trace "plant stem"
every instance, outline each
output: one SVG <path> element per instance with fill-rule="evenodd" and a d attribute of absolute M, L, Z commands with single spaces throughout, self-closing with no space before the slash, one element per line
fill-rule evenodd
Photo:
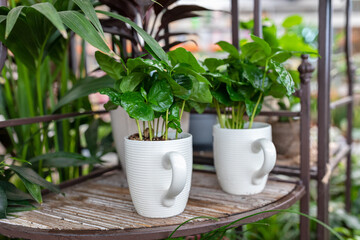
<path fill-rule="evenodd" d="M 214 103 L 218 117 L 220 126 L 222 128 L 224 128 L 224 125 L 222 119 L 220 107 L 218 101 L 214 99 Z"/>
<path fill-rule="evenodd" d="M 151 121 L 148 121 L 149 134 L 150 140 L 151 142 L 153 138 L 152 126 L 151 125 Z"/>
<path fill-rule="evenodd" d="M 165 127 L 165 140 L 168 140 L 168 117 L 169 111 L 168 108 L 166 112 Z"/>
<path fill-rule="evenodd" d="M 161 117 L 157 118 L 156 130 L 156 134 L 155 132 L 156 136 L 158 136 L 159 126 L 160 118 Z"/>
<path fill-rule="evenodd" d="M 182 106 L 179 118 L 180 124 L 181 126 L 181 121 L 184 110 L 185 105 L 185 101 L 184 99 Z M 178 139 L 178 131 L 176 131 L 176 139 Z"/>
<path fill-rule="evenodd" d="M 140 140 L 143 140 L 142 134 L 139 122 L 137 119 L 136 122 L 138 128 L 138 132 Z"/>
<path fill-rule="evenodd" d="M 235 109 L 234 111 L 235 106 L 233 106 L 232 109 L 232 129 L 235 129 Z"/>
<path fill-rule="evenodd" d="M 247 128 L 251 129 L 252 127 L 252 126 L 256 112 L 259 104 L 263 94 L 262 91 L 259 96 L 258 100 L 256 104 L 252 114 L 250 118 L 249 127 Z"/>

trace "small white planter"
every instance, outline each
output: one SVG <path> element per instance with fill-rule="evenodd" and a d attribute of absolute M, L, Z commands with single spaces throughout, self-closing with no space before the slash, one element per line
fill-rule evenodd
<path fill-rule="evenodd" d="M 274 167 L 276 160 L 276 150 L 271 140 L 271 125 L 264 123 L 254 122 L 252 129 L 224 129 L 217 125 L 213 126 L 214 146 L 214 163 L 218 180 L 220 185 L 225 192 L 237 195 L 247 195 L 259 193 L 264 189 L 269 173 Z"/>
<path fill-rule="evenodd" d="M 127 176 L 131 197 L 136 210 L 142 216 L 153 218 L 162 218 L 174 216 L 183 212 L 187 203 L 191 184 L 192 170 L 192 136 L 187 133 L 181 133 L 178 140 L 160 141 L 140 141 L 125 139 L 125 157 Z"/>
<path fill-rule="evenodd" d="M 123 108 L 119 107 L 117 109 L 110 111 L 112 131 L 116 150 L 122 167 L 126 173 L 125 159 L 124 146 L 124 138 L 138 131 L 137 126 L 135 120 L 130 118 L 127 113 Z M 183 132 L 188 132 L 189 128 L 189 123 L 190 115 L 188 112 L 184 112 L 182 117 L 181 124 Z M 162 119 L 159 125 L 162 126 Z"/>

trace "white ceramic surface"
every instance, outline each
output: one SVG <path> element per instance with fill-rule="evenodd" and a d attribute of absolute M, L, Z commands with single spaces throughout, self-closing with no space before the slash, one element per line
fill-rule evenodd
<path fill-rule="evenodd" d="M 131 197 L 136 210 L 142 216 L 153 218 L 163 218 L 177 215 L 184 211 L 186 205 L 188 200 L 191 183 L 192 169 L 192 136 L 187 133 L 181 133 L 179 139 L 166 141 L 140 141 L 125 139 L 125 157 L 127 173 L 127 179 L 129 186 Z"/>
<path fill-rule="evenodd" d="M 124 139 L 125 137 L 135 133 L 138 131 L 137 126 L 135 120 L 130 118 L 124 109 L 119 106 L 116 110 L 110 111 L 111 117 L 111 123 L 113 136 L 117 153 L 121 163 L 122 168 L 126 170 L 125 162 L 124 143 Z M 184 112 L 182 117 L 181 124 L 184 132 L 188 132 L 189 128 L 189 124 L 190 114 L 186 112 Z M 160 127 L 162 123 L 160 120 Z"/>
<path fill-rule="evenodd" d="M 271 132 L 271 124 L 254 122 L 252 129 L 226 129 L 220 128 L 218 124 L 213 127 L 214 145 L 214 163 L 218 180 L 220 185 L 225 192 L 237 195 L 247 195 L 259 193 L 263 190 L 267 181 L 268 175 L 275 165 L 276 157 L 276 151 L 272 141 Z"/>

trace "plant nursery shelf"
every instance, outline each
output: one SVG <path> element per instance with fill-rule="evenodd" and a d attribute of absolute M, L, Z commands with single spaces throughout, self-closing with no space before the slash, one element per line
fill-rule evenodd
<path fill-rule="evenodd" d="M 0 220 L 0 234 L 12 237 L 17 237 L 29 239 L 82 239 L 86 240 L 97 239 L 128 239 L 162 239 L 168 237 L 177 226 L 185 221 L 198 216 L 209 216 L 217 218 L 219 221 L 200 218 L 186 224 L 179 228 L 174 236 L 184 236 L 207 232 L 246 216 L 250 217 L 240 223 L 253 222 L 277 213 L 275 212 L 262 213 L 258 215 L 250 216 L 264 211 L 278 209 L 286 209 L 297 201 L 305 192 L 304 187 L 296 183 L 277 180 L 269 180 L 265 189 L 261 194 L 249 196 L 237 196 L 227 194 L 221 190 L 214 173 L 197 171 L 193 172 L 192 186 L 188 203 L 186 209 L 181 215 L 164 219 L 151 219 L 142 217 L 135 212 L 124 175 L 119 169 L 99 172 L 62 185 L 65 195 L 47 194 L 44 198 L 44 202 L 37 210 L 18 213 L 18 216 Z"/>

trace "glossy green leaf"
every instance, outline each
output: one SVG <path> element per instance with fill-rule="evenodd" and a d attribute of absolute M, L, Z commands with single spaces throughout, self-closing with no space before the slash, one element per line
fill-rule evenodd
<path fill-rule="evenodd" d="M 267 93 L 267 95 L 274 96 L 272 97 L 277 98 L 281 99 L 286 96 L 287 92 L 286 88 L 281 84 L 277 83 L 279 82 L 274 82 L 276 83 L 273 83 L 271 87 Z"/>
<path fill-rule="evenodd" d="M 42 199 L 41 190 L 40 186 L 36 184 L 31 182 L 25 178 L 21 175 L 19 175 L 19 177 L 24 184 L 24 185 L 30 194 L 36 202 L 41 203 L 42 203 Z"/>
<path fill-rule="evenodd" d="M 300 15 L 292 15 L 288 17 L 283 21 L 282 25 L 284 28 L 288 28 L 298 25 L 302 23 L 303 19 Z"/>
<path fill-rule="evenodd" d="M 55 152 L 53 153 L 49 153 L 38 156 L 30 159 L 29 161 L 35 166 L 36 166 L 38 162 L 42 160 L 43 167 L 50 168 L 50 167 L 61 168 L 75 166 L 81 166 L 87 164 L 92 164 L 101 163 L 100 159 L 89 157 L 89 158 L 82 155 L 81 154 L 65 152 Z"/>
<path fill-rule="evenodd" d="M 226 86 L 225 84 L 221 84 L 217 89 L 211 91 L 212 96 L 221 104 L 225 105 L 226 106 L 231 106 L 232 104 L 232 102 L 228 93 L 227 94 Z"/>
<path fill-rule="evenodd" d="M 249 42 L 245 44 L 244 44 L 241 49 L 242 54 L 247 58 L 250 58 L 258 52 L 259 52 L 265 56 L 265 55 L 262 50 L 262 49 L 258 43 L 254 42 Z"/>
<path fill-rule="evenodd" d="M 113 87 L 115 83 L 114 79 L 108 76 L 102 76 L 104 77 L 96 78 L 92 77 L 88 77 L 79 81 L 60 99 L 58 103 L 54 108 L 53 112 L 54 112 L 63 106 L 74 101 L 78 99 L 89 95 L 89 94 L 98 92 L 99 90 L 100 89 Z"/>
<path fill-rule="evenodd" d="M 121 74 L 124 70 L 124 69 L 121 63 L 117 61 L 113 58 L 99 51 L 96 51 L 95 53 L 95 57 L 101 69 L 111 77 L 116 80 L 120 79 L 121 78 Z"/>
<path fill-rule="evenodd" d="M 133 22 L 127 18 L 115 13 L 108 12 L 104 11 L 97 11 L 97 12 L 114 18 L 124 22 L 128 24 L 134 28 L 137 32 L 144 40 L 152 51 L 152 52 L 155 56 L 168 64 L 170 64 L 170 62 L 167 55 L 156 40 L 147 33 L 141 28 Z"/>
<path fill-rule="evenodd" d="M 205 72 L 205 68 L 201 67 L 197 60 L 193 55 L 192 53 L 183 48 L 178 48 L 174 50 L 167 53 L 173 66 L 175 66 L 182 63 L 184 64 L 188 64 L 191 68 L 192 69 L 199 73 Z"/>
<path fill-rule="evenodd" d="M 144 99 L 139 92 L 127 92 L 122 95 L 121 100 L 121 105 L 131 118 L 144 121 L 152 121 L 154 118 L 154 112 L 150 105 L 146 104 L 144 100 Z"/>
<path fill-rule="evenodd" d="M 251 39 L 256 43 L 259 44 L 264 52 L 265 55 L 270 56 L 271 54 L 271 48 L 268 43 L 264 40 L 254 35 L 251 35 Z"/>
<path fill-rule="evenodd" d="M 294 33 L 286 33 L 279 39 L 279 43 L 281 48 L 288 51 L 296 51 L 300 56 L 300 53 L 306 52 L 313 53 L 316 57 L 317 55 L 317 50 L 304 42 L 304 41 L 301 37 Z"/>
<path fill-rule="evenodd" d="M 30 182 L 38 185 L 48 189 L 51 191 L 58 193 L 60 193 L 60 192 L 59 188 L 55 185 L 47 181 L 37 174 L 34 170 L 30 168 L 17 166 L 13 165 L 10 165 L 10 168 L 20 176 L 24 178 Z"/>
<path fill-rule="evenodd" d="M 23 200 L 32 199 L 32 197 L 28 194 L 16 188 L 12 183 L 3 181 L 0 181 L 0 186 L 5 192 L 8 200 Z"/>
<path fill-rule="evenodd" d="M 128 59 L 127 63 L 127 67 L 129 72 L 140 71 L 144 71 L 144 69 L 156 70 L 160 71 L 164 71 L 164 68 L 160 62 L 161 61 L 149 59 L 145 59 L 138 57 L 139 58 Z"/>
<path fill-rule="evenodd" d="M 293 54 L 291 52 L 282 50 L 280 50 L 276 52 L 272 55 L 271 59 L 276 62 L 281 63 L 285 62 L 287 60 L 292 57 Z"/>
<path fill-rule="evenodd" d="M 231 56 L 237 59 L 241 56 L 240 55 L 238 49 L 236 48 L 231 44 L 227 42 L 223 41 L 220 41 L 216 43 L 217 45 L 221 47 L 222 50 L 229 53 L 230 55 Z"/>
<path fill-rule="evenodd" d="M 149 93 L 148 94 L 148 100 L 153 110 L 159 112 L 164 112 L 172 106 L 173 102 L 173 96 L 170 84 L 164 79 L 155 82 L 150 89 Z"/>
<path fill-rule="evenodd" d="M 122 93 L 135 91 L 136 88 L 148 75 L 141 72 L 135 72 L 123 78 L 122 77 L 121 82 L 119 88 Z"/>
<path fill-rule="evenodd" d="M 212 95 L 210 91 L 209 85 L 203 82 L 193 81 L 193 87 L 191 90 L 191 94 L 189 100 L 195 101 L 201 103 L 211 103 L 212 101 Z"/>
<path fill-rule="evenodd" d="M 203 113 L 208 105 L 209 104 L 204 103 L 200 103 L 192 101 L 188 100 L 190 101 L 186 101 L 186 111 L 190 112 L 193 109 L 198 113 L 200 114 Z"/>
<path fill-rule="evenodd" d="M 109 97 L 110 101 L 117 105 L 120 105 L 121 103 L 121 93 L 120 93 L 114 89 L 112 88 L 102 88 L 104 89 L 100 89 L 99 92 L 101 94 L 107 95 Z"/>
<path fill-rule="evenodd" d="M 97 31 L 93 25 L 88 21 L 84 15 L 78 12 L 74 11 L 61 11 L 63 12 L 59 12 L 61 18 L 64 24 L 86 41 L 93 46 L 103 52 L 107 54 L 112 55 L 112 52 L 106 43 L 101 36 Z"/>
<path fill-rule="evenodd" d="M 295 85 L 290 73 L 285 69 L 283 65 L 272 60 L 270 60 L 269 65 L 270 68 L 278 74 L 279 78 L 277 78 L 278 83 L 282 85 L 286 88 L 287 92 L 286 96 L 287 95 L 288 96 L 292 95 L 295 91 Z"/>
<path fill-rule="evenodd" d="M 217 68 L 225 64 L 223 60 L 222 59 L 212 58 L 207 58 L 204 60 L 204 64 L 208 69 L 211 73 L 213 73 L 217 72 Z"/>
<path fill-rule="evenodd" d="M 94 8 L 92 4 L 89 0 L 72 0 L 83 12 L 85 15 L 91 22 L 95 27 L 98 32 L 100 33 L 103 38 L 105 38 L 103 30 L 99 20 L 97 16 Z"/>
<path fill-rule="evenodd" d="M 172 70 L 177 74 L 183 74 L 190 75 L 196 78 L 197 81 L 204 83 L 208 85 L 211 85 L 207 78 L 197 72 L 192 69 L 189 65 L 180 63 Z"/>
<path fill-rule="evenodd" d="M 263 78 L 264 76 L 264 74 L 257 66 L 248 64 L 244 64 L 242 65 L 244 70 L 243 73 L 243 77 L 247 79 L 255 89 L 257 89 L 263 92 L 267 90 L 270 87 L 271 83 L 270 83 L 268 78 L 267 77 Z"/>
<path fill-rule="evenodd" d="M 250 86 L 245 86 L 227 85 L 226 88 L 227 91 L 231 100 L 234 101 L 238 102 L 240 101 L 244 102 L 246 98 L 247 99 L 251 98 L 254 92 L 254 88 Z"/>
<path fill-rule="evenodd" d="M 255 100 L 247 99 L 245 100 L 246 110 L 246 112 L 249 117 L 249 118 L 253 116 L 252 115 L 254 111 L 257 101 L 257 98 L 257 97 L 253 99 Z M 256 108 L 255 116 L 259 114 L 262 108 L 263 97 L 258 105 L 257 110 Z"/>
<path fill-rule="evenodd" d="M 8 203 L 6 194 L 4 189 L 0 186 L 0 219 L 2 218 L 6 218 L 7 210 Z"/>
<path fill-rule="evenodd" d="M 31 6 L 31 8 L 35 9 L 36 10 L 45 16 L 59 31 L 64 38 L 67 38 L 67 33 L 64 25 L 63 24 L 61 19 L 57 11 L 54 7 L 53 5 L 48 2 L 44 2 L 42 3 L 38 3 Z"/>
<path fill-rule="evenodd" d="M 188 100 L 190 96 L 192 85 L 193 87 L 192 81 L 189 76 L 182 74 L 174 74 L 171 79 L 170 77 L 166 78 L 170 85 L 172 89 L 173 95 L 179 98 L 186 100 Z M 163 75 L 163 76 L 167 76 L 167 74 L 160 74 L 160 76 Z"/>
<path fill-rule="evenodd" d="M 22 10 L 23 10 L 24 6 L 19 6 L 10 10 L 10 11 L 7 16 L 6 21 L 6 27 L 5 34 L 5 38 L 9 38 L 8 37 L 16 23 L 20 15 Z"/>

